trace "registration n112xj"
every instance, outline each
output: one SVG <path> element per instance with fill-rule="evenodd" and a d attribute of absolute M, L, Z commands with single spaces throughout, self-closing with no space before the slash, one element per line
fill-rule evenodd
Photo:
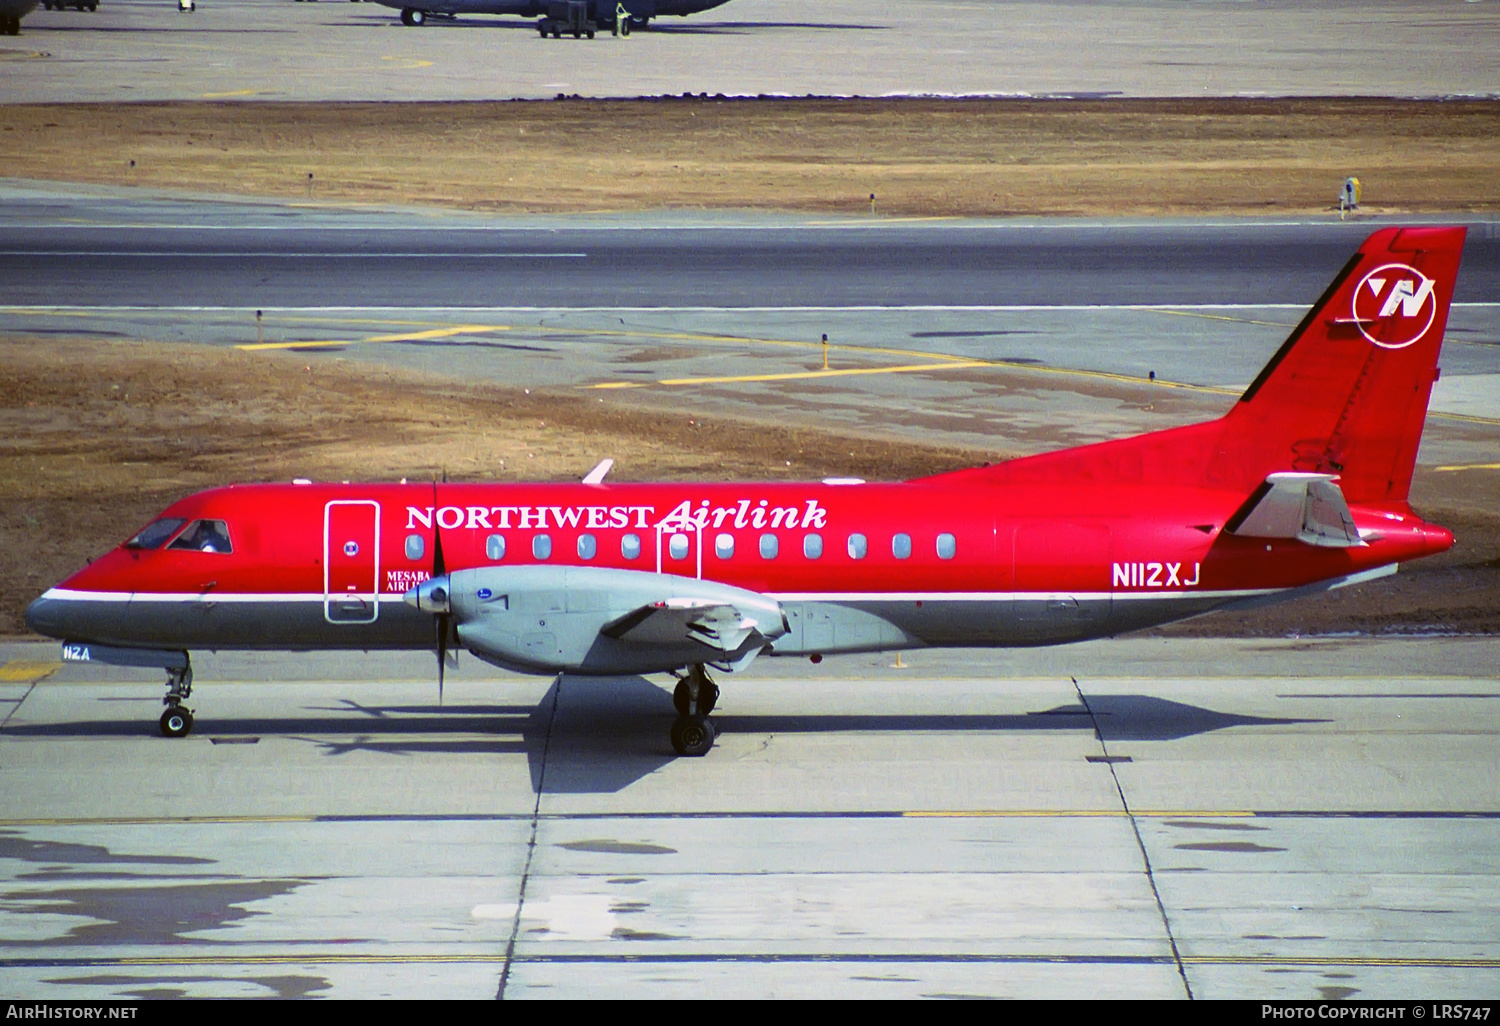
<path fill-rule="evenodd" d="M 1217 420 L 904 482 L 610 484 L 602 467 L 575 484 L 235 484 L 183 498 L 123 544 L 36 599 L 26 611 L 30 628 L 63 640 L 65 657 L 166 669 L 165 734 L 190 731 L 191 649 L 436 649 L 440 673 L 450 649 L 517 671 L 597 676 L 675 673 L 673 744 L 681 754 L 702 755 L 712 747 L 718 688 L 708 670 L 736 671 L 760 656 L 812 656 L 938 646 L 1032 646 L 1086 639 L 1363 581 L 1450 546 L 1453 535 L 1413 514 L 1407 499 L 1464 239 L 1463 228 L 1413 227 L 1378 230 L 1359 248 L 1239 400 Z"/>

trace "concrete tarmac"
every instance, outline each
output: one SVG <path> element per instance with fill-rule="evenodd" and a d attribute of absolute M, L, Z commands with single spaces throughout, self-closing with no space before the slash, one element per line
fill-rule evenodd
<path fill-rule="evenodd" d="M 54 645 L 0 645 L 0 759 L 12 784 L 0 796 L 0 987 L 17 998 L 105 999 L 156 996 L 1018 996 L 1495 999 L 1500 959 L 1500 776 L 1492 759 L 1500 713 L 1500 644 L 1493 639 L 1167 641 L 1142 637 L 1027 652 L 916 652 L 825 661 L 764 660 L 724 682 L 719 745 L 703 760 L 674 758 L 666 737 L 671 698 L 658 680 L 512 677 L 461 656 L 439 707 L 431 655 L 200 655 L 195 733 L 182 741 L 156 736 L 159 685 L 145 671 L 57 665 Z"/>
<path fill-rule="evenodd" d="M 1500 41 L 1500 10 L 1493 4 L 1422 0 L 1325 0 L 1321 3 L 1138 0 L 737 0 L 694 17 L 659 19 L 626 39 L 542 40 L 530 18 L 469 16 L 403 28 L 397 11 L 373 4 L 293 3 L 288 0 L 206 0 L 190 15 L 157 0 L 103 0 L 97 12 L 35 10 L 0 51 L 10 70 L 0 80 L 0 102 L 208 100 L 430 100 L 548 98 L 561 94 L 606 97 L 696 93 L 736 95 L 1270 96 L 1494 96 Z"/>

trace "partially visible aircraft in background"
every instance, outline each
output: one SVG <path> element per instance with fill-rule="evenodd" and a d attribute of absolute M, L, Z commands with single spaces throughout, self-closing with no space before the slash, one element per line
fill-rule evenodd
<path fill-rule="evenodd" d="M 376 0 L 383 5 L 400 10 L 402 23 L 409 26 L 420 26 L 432 15 L 451 17 L 461 14 L 488 14 L 557 19 L 566 18 L 552 9 L 568 4 L 541 0 Z M 721 5 L 729 0 L 584 0 L 586 18 L 607 29 L 616 25 L 618 11 L 622 8 L 627 12 L 629 27 L 643 28 L 653 18 L 668 16 L 689 16 Z"/>
<path fill-rule="evenodd" d="M 38 7 L 38 0 L 0 0 L 0 31 L 7 35 L 15 36 L 20 34 L 20 26 L 22 18 Z"/>
<path fill-rule="evenodd" d="M 1206 613 L 1314 593 L 1395 573 L 1396 564 L 1449 549 L 1454 536 L 1410 509 L 1409 491 L 1466 230 L 1426 226 L 1382 229 L 1369 237 L 1234 406 L 1217 420 L 897 483 L 838 479 L 800 483 L 605 483 L 606 462 L 579 483 L 265 484 L 222 487 L 184 498 L 130 539 L 32 602 L 25 616 L 30 629 L 63 640 L 64 660 L 164 668 L 169 675 L 161 732 L 180 737 L 192 728 L 190 649 L 334 650 L 435 649 L 440 673 L 451 648 L 519 672 L 603 677 L 668 672 L 678 675 L 671 743 L 683 755 L 704 755 L 713 745 L 712 712 L 720 692 L 706 670 L 740 671 L 761 655 L 806 657 L 926 647 L 1048 645 L 1113 635 Z"/>

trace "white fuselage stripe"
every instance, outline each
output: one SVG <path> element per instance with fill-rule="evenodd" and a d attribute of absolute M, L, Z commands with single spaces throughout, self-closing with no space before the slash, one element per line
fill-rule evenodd
<path fill-rule="evenodd" d="M 1138 592 L 827 592 L 767 594 L 772 600 L 807 602 L 985 602 L 1008 601 L 1099 601 L 1109 599 L 1130 600 L 1160 598 L 1235 598 L 1272 594 L 1284 588 L 1223 590 L 1155 590 Z M 250 603 L 293 602 L 321 603 L 330 596 L 318 593 L 217 593 L 211 591 L 199 593 L 99 592 L 54 588 L 47 591 L 41 598 L 66 601 L 167 603 L 184 602 Z M 392 593 L 378 596 L 380 602 L 402 602 L 405 596 Z"/>

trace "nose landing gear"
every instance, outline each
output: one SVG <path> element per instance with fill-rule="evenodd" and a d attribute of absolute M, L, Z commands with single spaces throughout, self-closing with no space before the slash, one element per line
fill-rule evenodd
<path fill-rule="evenodd" d="M 164 736 L 174 738 L 187 736 L 193 728 L 194 721 L 192 712 L 181 704 L 190 697 L 192 686 L 192 672 L 190 666 L 179 669 L 170 669 L 167 683 L 168 692 L 163 701 L 166 708 L 159 721 L 160 729 Z"/>
<path fill-rule="evenodd" d="M 672 725 L 670 736 L 673 749 L 683 756 L 702 757 L 713 747 L 716 731 L 708 716 L 715 706 L 720 693 L 717 685 L 708 677 L 705 666 L 701 663 L 693 665 L 679 681 L 673 693 L 673 703 L 679 715 Z"/>

